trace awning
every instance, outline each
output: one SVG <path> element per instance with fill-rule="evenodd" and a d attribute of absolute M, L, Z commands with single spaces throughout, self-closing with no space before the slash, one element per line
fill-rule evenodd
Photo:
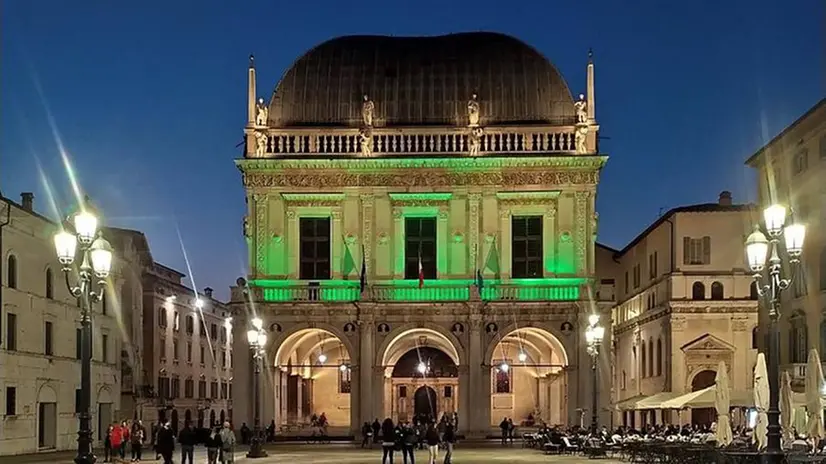
<path fill-rule="evenodd" d="M 634 410 L 636 403 L 646 398 L 646 396 L 642 395 L 638 395 L 622 400 L 615 404 L 615 409 L 621 411 Z"/>
<path fill-rule="evenodd" d="M 637 402 L 634 408 L 638 410 L 664 409 L 661 405 L 665 402 L 681 396 L 681 393 L 671 392 L 662 392 L 647 397 Z"/>
<path fill-rule="evenodd" d="M 663 402 L 660 404 L 659 409 L 684 409 L 713 408 L 715 404 L 715 398 L 716 384 L 707 388 L 685 394 Z M 754 406 L 753 395 L 751 391 L 731 391 L 731 407 L 750 407 Z"/>

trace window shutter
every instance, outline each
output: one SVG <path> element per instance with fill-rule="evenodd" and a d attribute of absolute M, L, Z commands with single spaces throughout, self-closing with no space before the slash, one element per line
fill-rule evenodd
<path fill-rule="evenodd" d="M 704 236 L 703 239 L 703 264 L 707 265 L 711 264 L 711 247 L 710 236 Z"/>
<path fill-rule="evenodd" d="M 690 237 L 683 237 L 683 265 L 689 265 L 690 263 L 691 245 L 691 241 Z"/>

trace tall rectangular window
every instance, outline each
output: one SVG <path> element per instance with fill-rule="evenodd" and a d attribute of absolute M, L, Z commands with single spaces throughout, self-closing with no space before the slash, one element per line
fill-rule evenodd
<path fill-rule="evenodd" d="M 184 389 L 184 394 L 185 398 L 192 398 L 194 393 L 194 383 L 192 379 L 187 379 L 185 380 Z"/>
<path fill-rule="evenodd" d="M 542 230 L 542 216 L 513 216 L 512 221 L 512 278 L 538 278 L 543 276 L 542 267 L 543 241 Z"/>
<path fill-rule="evenodd" d="M 187 362 L 190 363 L 192 362 L 192 344 L 191 342 L 187 342 L 186 348 L 186 352 Z"/>
<path fill-rule="evenodd" d="M 432 217 L 419 218 L 419 217 L 405 218 L 405 279 L 418 279 L 419 273 L 419 261 L 421 263 L 424 279 L 437 279 L 437 246 L 436 219 Z"/>
<path fill-rule="evenodd" d="M 7 328 L 6 341 L 6 349 L 10 351 L 16 351 L 17 347 L 16 340 L 16 314 L 12 313 L 7 313 L 7 323 L 6 330 Z"/>
<path fill-rule="evenodd" d="M 108 362 L 108 335 L 104 334 L 102 334 L 101 339 L 101 349 L 102 347 L 101 356 L 101 360 L 104 364 Z"/>
<path fill-rule="evenodd" d="M 299 278 L 303 280 L 325 280 L 330 279 L 331 268 L 330 263 L 331 246 L 330 241 L 330 217 L 325 218 L 299 218 L 300 249 Z"/>
<path fill-rule="evenodd" d="M 710 254 L 711 256 L 710 236 L 704 236 L 706 237 L 698 238 L 684 237 L 683 242 L 683 265 L 707 265 L 711 264 Z"/>
<path fill-rule="evenodd" d="M 16 387 L 6 387 L 6 392 L 5 398 L 6 402 L 5 415 L 10 416 L 16 416 Z"/>
<path fill-rule="evenodd" d="M 190 335 L 192 335 L 194 331 L 194 315 L 187 315 L 185 321 L 186 329 L 186 333 Z"/>
<path fill-rule="evenodd" d="M 205 363 L 205 347 L 202 345 L 201 344 L 199 351 L 199 361 L 201 365 L 204 365 Z"/>
<path fill-rule="evenodd" d="M 210 383 L 210 397 L 213 399 L 218 399 L 218 383 L 217 381 L 213 381 L 211 382 Z"/>
<path fill-rule="evenodd" d="M 51 321 L 45 321 L 44 326 L 44 340 L 45 344 L 44 349 L 44 353 L 47 355 L 53 355 L 53 326 Z"/>
<path fill-rule="evenodd" d="M 173 339 L 173 360 L 177 361 L 179 358 L 179 354 L 178 349 L 179 345 L 177 340 Z"/>
<path fill-rule="evenodd" d="M 204 380 L 199 380 L 198 385 L 198 399 L 202 399 L 206 398 L 206 381 Z"/>
<path fill-rule="evenodd" d="M 339 370 L 339 394 L 351 394 L 351 370 L 348 368 L 344 370 Z"/>

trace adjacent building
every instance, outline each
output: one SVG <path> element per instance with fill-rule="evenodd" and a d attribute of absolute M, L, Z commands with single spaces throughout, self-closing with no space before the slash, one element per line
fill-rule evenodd
<path fill-rule="evenodd" d="M 721 192 L 718 202 L 678 207 L 666 212 L 624 248 L 614 254 L 617 303 L 612 311 L 613 351 L 613 394 L 615 410 L 614 425 L 641 426 L 647 424 L 690 422 L 710 424 L 714 417 L 712 410 L 696 409 L 681 418 L 651 407 L 662 401 L 713 385 L 720 360 L 725 362 L 733 391 L 751 390 L 753 368 L 756 361 L 758 311 L 756 286 L 745 263 L 744 242 L 758 217 L 754 205 L 734 204 L 730 192 Z"/>
<path fill-rule="evenodd" d="M 587 81 L 576 84 L 576 98 L 555 66 L 529 45 L 509 36 L 490 33 L 469 33 L 435 37 L 348 36 L 330 40 L 306 52 L 286 72 L 267 101 L 258 98 L 255 62 L 250 58 L 245 157 L 236 161 L 242 173 L 248 209 L 244 230 L 249 249 L 249 277 L 233 290 L 235 353 L 244 353 L 235 366 L 235 422 L 253 422 L 253 368 L 245 334 L 255 316 L 262 318 L 268 337 L 262 369 L 261 421 L 289 430 L 324 412 L 332 428 L 356 433 L 364 422 L 386 417 L 401 420 L 456 412 L 465 435 L 488 435 L 505 416 L 517 423 L 577 424 L 591 407 L 592 376 L 583 333 L 590 313 L 608 310 L 613 293 L 611 276 L 597 277 L 597 217 L 594 207 L 600 171 L 608 158 L 599 152 L 593 60 L 587 62 Z M 602 395 L 600 412 L 607 421 L 610 397 Z M 607 391 L 613 379 L 603 375 L 599 389 Z M 599 358 L 601 372 L 609 370 L 607 353 Z"/>
<path fill-rule="evenodd" d="M 32 193 L 23 193 L 19 203 L 0 196 L 0 235 L 2 255 L 2 298 L 0 302 L 0 455 L 6 455 L 70 449 L 76 447 L 78 420 L 77 413 L 80 383 L 80 310 L 78 300 L 72 296 L 64 283 L 64 276 L 56 257 L 52 238 L 58 226 L 53 221 L 35 212 Z M 117 305 L 124 269 L 116 263 L 103 301 L 92 306 L 93 331 L 91 413 L 95 439 L 102 440 L 101 433 L 109 423 L 120 418 L 120 357 L 122 334 Z"/>
<path fill-rule="evenodd" d="M 826 99 L 823 99 L 748 159 L 746 163 L 758 172 L 758 191 L 761 208 L 776 203 L 786 205 L 791 218 L 807 225 L 806 236 L 800 270 L 794 277 L 792 288 L 783 295 L 783 310 L 780 321 L 780 344 L 782 369 L 790 371 L 794 388 L 802 387 L 805 374 L 807 356 L 810 349 L 818 349 L 822 359 L 826 353 L 826 297 L 826 233 L 823 228 L 826 223 L 826 127 Z"/>

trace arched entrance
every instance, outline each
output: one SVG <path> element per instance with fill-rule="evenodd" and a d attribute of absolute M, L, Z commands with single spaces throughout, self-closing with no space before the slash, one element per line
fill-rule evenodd
<path fill-rule="evenodd" d="M 192 424 L 191 411 L 188 409 L 185 410 L 184 419 L 184 424 L 187 425 L 191 426 Z"/>
<path fill-rule="evenodd" d="M 439 420 L 442 414 L 458 412 L 459 402 L 459 384 L 458 367 L 461 363 L 464 355 L 458 342 L 453 335 L 439 327 L 418 327 L 399 330 L 395 335 L 391 335 L 380 349 L 381 357 L 381 364 L 384 368 L 383 383 L 373 387 L 379 391 L 384 391 L 383 401 L 384 417 L 391 417 L 395 422 Z"/>
<path fill-rule="evenodd" d="M 715 384 L 716 376 L 716 372 L 711 370 L 703 370 L 695 375 L 695 376 L 692 380 L 692 392 L 707 388 Z M 691 419 L 693 425 L 710 425 L 715 419 L 715 408 L 697 408 L 691 410 Z"/>
<path fill-rule="evenodd" d="M 171 417 L 171 427 L 175 434 L 177 436 L 179 429 L 179 418 L 177 410 L 173 409 L 172 408 Z"/>
<path fill-rule="evenodd" d="M 204 410 L 199 408 L 198 413 L 198 427 L 199 429 L 204 428 L 204 423 L 205 417 Z"/>
<path fill-rule="evenodd" d="M 531 426 L 544 421 L 548 424 L 564 424 L 568 422 L 567 401 L 567 375 L 564 368 L 569 365 L 567 354 L 561 341 L 548 330 L 535 327 L 522 327 L 507 332 L 491 345 L 488 355 L 488 361 L 491 367 L 490 397 L 491 407 L 490 425 L 496 426 L 506 417 L 512 419 L 517 426 Z"/>
<path fill-rule="evenodd" d="M 308 328 L 299 330 L 289 335 L 277 346 L 274 358 L 274 416 L 277 425 L 290 425 L 310 422 L 311 415 L 324 416 L 330 429 L 327 433 L 348 433 L 351 425 L 351 400 L 350 396 L 352 388 L 351 357 L 347 344 L 330 330 L 318 328 Z M 265 423 L 272 419 L 265 413 L 262 419 Z"/>
<path fill-rule="evenodd" d="M 38 411 L 37 414 L 38 439 L 38 449 L 55 449 L 57 444 L 57 397 L 54 389 L 47 385 L 43 385 L 38 393 L 37 400 Z"/>
<path fill-rule="evenodd" d="M 216 425 L 216 415 L 214 410 L 211 410 L 210 413 L 210 427 L 215 427 Z"/>
<path fill-rule="evenodd" d="M 434 389 L 428 386 L 422 386 L 415 391 L 414 398 L 414 416 L 418 421 L 435 422 L 439 416 L 438 409 L 437 395 Z"/>

